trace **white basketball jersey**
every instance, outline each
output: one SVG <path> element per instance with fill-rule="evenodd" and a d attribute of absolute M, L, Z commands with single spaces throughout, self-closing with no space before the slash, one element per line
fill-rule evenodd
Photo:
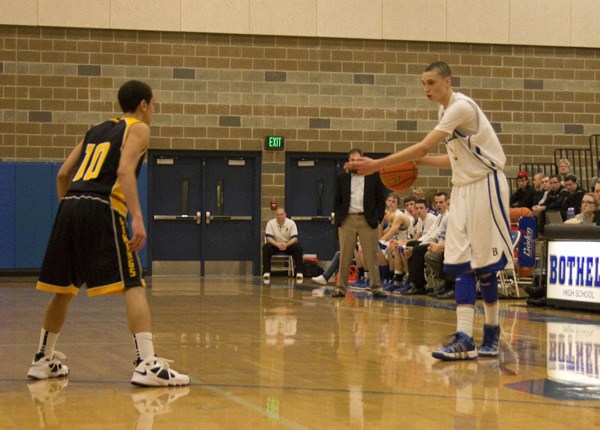
<path fill-rule="evenodd" d="M 441 107 L 439 113 L 440 123 L 434 128 L 449 134 L 445 141 L 447 151 L 450 159 L 452 170 L 452 183 L 458 186 L 465 185 L 483 179 L 492 171 L 503 171 L 506 159 L 500 143 L 491 125 L 482 111 L 472 99 L 460 93 L 454 93 L 448 105 L 445 109 Z M 472 112 L 477 113 L 472 122 L 474 127 L 469 127 L 469 117 L 472 117 Z"/>

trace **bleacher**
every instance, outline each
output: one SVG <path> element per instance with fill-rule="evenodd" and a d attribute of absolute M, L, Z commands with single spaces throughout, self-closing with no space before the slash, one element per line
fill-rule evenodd
<path fill-rule="evenodd" d="M 580 184 L 586 191 L 590 190 L 592 182 L 592 178 L 600 176 L 600 134 L 594 134 L 589 136 L 589 146 L 581 148 L 558 148 L 554 150 L 553 157 L 554 162 L 550 163 L 538 162 L 524 162 L 519 165 L 519 171 L 524 171 L 528 173 L 530 177 L 537 173 L 542 172 L 547 175 L 558 174 L 558 162 L 562 159 L 567 159 L 571 164 L 571 173 L 577 176 Z M 512 193 L 517 188 L 516 178 L 509 178 L 509 186 Z"/>

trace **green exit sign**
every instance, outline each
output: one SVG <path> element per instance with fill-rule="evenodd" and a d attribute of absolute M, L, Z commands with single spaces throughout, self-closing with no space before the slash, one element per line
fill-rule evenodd
<path fill-rule="evenodd" d="M 284 148 L 284 137 L 280 136 L 268 136 L 266 137 L 265 138 L 265 150 L 283 150 Z"/>

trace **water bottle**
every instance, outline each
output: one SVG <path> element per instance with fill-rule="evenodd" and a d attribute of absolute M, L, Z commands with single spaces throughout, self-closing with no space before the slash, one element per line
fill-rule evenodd
<path fill-rule="evenodd" d="M 573 218 L 574 218 L 575 214 L 574 209 L 573 207 L 569 207 L 567 210 L 567 212 L 566 219 L 569 220 Z"/>

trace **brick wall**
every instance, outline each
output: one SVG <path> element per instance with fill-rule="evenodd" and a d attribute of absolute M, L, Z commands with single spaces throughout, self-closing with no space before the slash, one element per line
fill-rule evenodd
<path fill-rule="evenodd" d="M 125 79 L 142 79 L 154 87 L 157 103 L 151 148 L 260 151 L 265 134 L 285 135 L 287 151 L 325 151 L 346 152 L 353 147 L 361 147 L 367 152 L 392 152 L 421 139 L 436 123 L 437 108 L 424 98 L 420 85 L 420 74 L 427 64 L 440 59 L 452 65 L 456 87 L 475 99 L 482 107 L 497 130 L 508 158 L 508 175 L 514 175 L 520 162 L 549 162 L 556 147 L 585 145 L 591 133 L 597 133 L 600 111 L 600 50 L 588 49 L 286 37 L 239 36 L 180 33 L 0 26 L 0 160 L 58 160 L 64 158 L 90 125 L 119 112 L 115 91 Z M 263 164 L 263 207 L 272 196 L 283 198 L 284 155 L 280 153 L 264 153 Z M 418 184 L 425 187 L 449 188 L 448 172 L 425 168 Z"/>

